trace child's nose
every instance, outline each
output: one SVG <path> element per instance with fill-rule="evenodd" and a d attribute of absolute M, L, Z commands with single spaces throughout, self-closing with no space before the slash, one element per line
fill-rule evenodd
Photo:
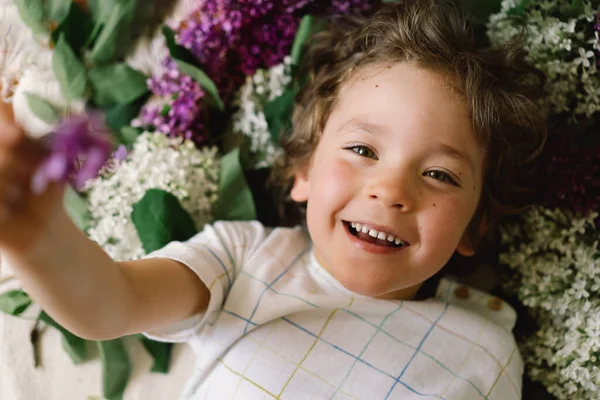
<path fill-rule="evenodd" d="M 413 200 L 414 196 L 411 186 L 409 178 L 399 179 L 395 176 L 386 176 L 378 180 L 367 188 L 367 194 L 370 199 L 379 201 L 386 206 L 400 209 L 403 211 L 407 211 L 412 210 L 414 202 Z"/>

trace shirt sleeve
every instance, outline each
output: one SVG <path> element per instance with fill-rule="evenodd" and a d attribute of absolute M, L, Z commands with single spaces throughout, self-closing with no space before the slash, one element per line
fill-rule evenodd
<path fill-rule="evenodd" d="M 231 288 L 244 264 L 250 255 L 258 249 L 268 233 L 266 228 L 257 221 L 250 222 L 218 222 L 213 225 L 206 225 L 204 230 L 185 242 L 173 242 L 161 249 L 149 254 L 144 258 L 167 258 L 183 264 L 195 272 L 210 291 L 210 299 L 206 311 L 179 322 L 144 333 L 150 339 L 166 342 L 185 342 L 199 334 L 205 325 L 214 322 L 220 313 Z"/>

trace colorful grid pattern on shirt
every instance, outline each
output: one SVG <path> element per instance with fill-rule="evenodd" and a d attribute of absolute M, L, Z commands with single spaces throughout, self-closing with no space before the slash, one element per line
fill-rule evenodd
<path fill-rule="evenodd" d="M 184 394 L 184 398 L 252 399 L 256 398 L 307 399 L 520 399 L 522 363 L 511 334 L 491 320 L 439 300 L 415 302 L 385 301 L 354 295 L 343 288 L 311 259 L 308 242 L 299 230 L 263 230 L 260 226 L 215 226 L 214 234 L 208 233 L 185 244 L 174 244 L 156 254 L 179 260 L 197 272 L 202 279 L 212 275 L 212 281 L 205 281 L 212 291 L 224 290 L 226 294 L 214 297 L 227 299 L 223 306 L 211 304 L 204 324 L 197 321 L 189 330 L 189 340 L 199 356 L 199 369 Z M 207 266 L 196 266 L 212 258 L 214 270 L 208 274 L 202 272 Z M 214 273 L 218 265 L 221 274 Z"/>

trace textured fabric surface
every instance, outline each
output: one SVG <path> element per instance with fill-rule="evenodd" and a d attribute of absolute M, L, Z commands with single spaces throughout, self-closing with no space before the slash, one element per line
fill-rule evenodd
<path fill-rule="evenodd" d="M 82 400 L 102 398 L 102 370 L 99 356 L 94 348 L 89 349 L 94 360 L 75 366 L 62 347 L 60 333 L 52 328 L 45 329 L 41 337 L 39 351 L 40 366 L 34 369 L 33 350 L 29 340 L 30 332 L 34 324 L 33 320 L 39 311 L 39 307 L 32 307 L 27 313 L 28 319 L 13 317 L 0 312 L 0 400 Z M 188 346 L 183 344 L 174 347 L 170 374 L 149 373 L 153 360 L 139 342 L 134 340 L 127 340 L 126 344 L 133 368 L 129 384 L 124 395 L 125 400 L 165 400 L 178 398 L 194 364 L 194 354 Z M 0 285 L 0 293 L 19 286 L 17 281 L 9 278 L 10 270 L 0 262 L 0 281 L 5 278 Z"/>
<path fill-rule="evenodd" d="M 206 313 L 147 335 L 158 340 L 188 342 L 197 354 L 198 360 L 191 379 L 182 395 L 183 399 L 256 399 L 271 398 L 336 399 L 340 398 L 363 399 L 520 399 L 523 365 L 511 331 L 515 321 L 515 311 L 500 300 L 477 290 L 445 280 L 441 280 L 436 297 L 421 301 L 394 301 L 369 298 L 349 292 L 315 260 L 307 234 L 301 229 L 267 229 L 258 223 L 221 222 L 209 227 L 186 243 L 172 243 L 149 257 L 167 257 L 183 263 L 197 273 L 211 291 L 211 300 Z"/>

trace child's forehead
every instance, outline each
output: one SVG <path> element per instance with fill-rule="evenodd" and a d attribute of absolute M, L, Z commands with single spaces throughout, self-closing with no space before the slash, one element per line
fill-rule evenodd
<path fill-rule="evenodd" d="M 412 109 L 411 118 L 421 114 L 430 114 L 430 118 L 447 119 L 453 123 L 460 119 L 469 125 L 469 130 L 473 130 L 473 122 L 470 106 L 458 84 L 457 79 L 447 73 L 426 68 L 413 63 L 379 63 L 362 67 L 350 72 L 349 76 L 341 83 L 339 92 L 332 106 L 332 112 L 341 109 L 351 109 L 353 104 L 359 110 L 382 106 L 386 108 L 397 106 L 401 114 L 403 109 Z"/>
<path fill-rule="evenodd" d="M 410 120 L 421 118 L 435 118 L 441 123 L 459 124 L 472 130 L 473 126 L 470 109 L 468 103 L 456 88 L 452 78 L 438 71 L 432 71 L 415 64 L 404 63 L 384 64 L 369 65 L 352 72 L 350 77 L 342 84 L 332 111 L 341 111 L 353 113 L 371 112 L 380 116 L 393 118 L 401 116 Z M 387 115 L 384 111 L 389 111 Z"/>

